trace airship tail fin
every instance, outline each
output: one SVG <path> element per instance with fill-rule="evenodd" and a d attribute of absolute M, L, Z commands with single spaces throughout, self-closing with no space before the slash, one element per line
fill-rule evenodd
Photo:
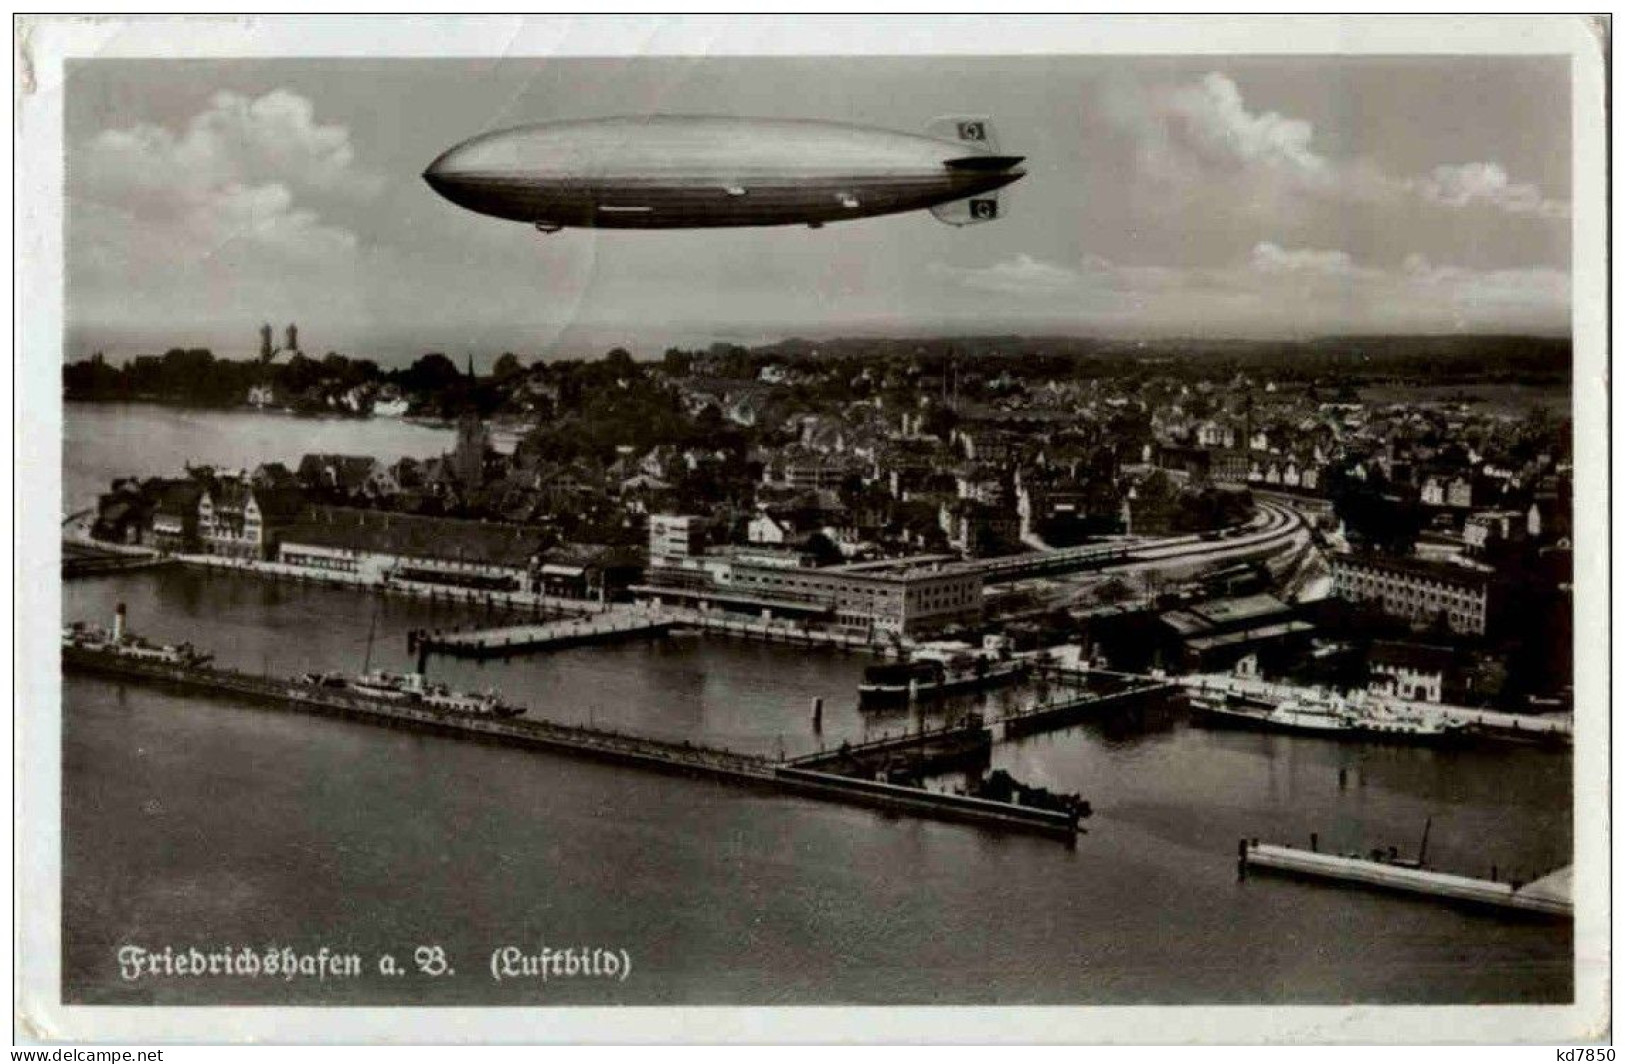
<path fill-rule="evenodd" d="M 986 116 L 960 116 L 941 116 L 927 123 L 926 135 L 939 139 L 973 144 L 995 154 L 999 149 L 991 120 Z"/>
<path fill-rule="evenodd" d="M 995 220 L 1001 216 L 1002 210 L 998 191 L 994 190 L 962 199 L 935 205 L 930 208 L 931 213 L 940 221 L 950 225 L 959 226 L 978 224 Z"/>

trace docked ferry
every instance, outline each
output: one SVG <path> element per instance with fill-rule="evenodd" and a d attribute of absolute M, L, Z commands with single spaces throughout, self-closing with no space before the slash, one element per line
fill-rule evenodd
<path fill-rule="evenodd" d="M 1230 690 L 1199 690 L 1188 693 L 1189 705 L 1195 722 L 1220 727 L 1240 727 L 1334 738 L 1446 744 L 1464 739 L 1470 734 L 1465 725 L 1445 718 L 1404 711 L 1377 701 L 1355 701 L 1309 689 L 1276 697 Z"/>

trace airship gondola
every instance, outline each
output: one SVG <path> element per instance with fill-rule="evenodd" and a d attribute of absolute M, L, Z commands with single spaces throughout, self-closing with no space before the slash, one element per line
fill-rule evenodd
<path fill-rule="evenodd" d="M 657 116 L 570 121 L 525 126 L 478 135 L 444 152 L 424 172 L 425 181 L 442 197 L 472 212 L 530 224 L 547 233 L 568 227 L 646 229 L 742 226 L 809 225 L 924 209 L 950 225 L 967 225 L 993 220 L 1001 215 L 997 190 L 1023 177 L 1022 157 L 1000 154 L 987 118 L 964 116 L 936 119 L 919 135 L 822 121 L 686 116 Z"/>

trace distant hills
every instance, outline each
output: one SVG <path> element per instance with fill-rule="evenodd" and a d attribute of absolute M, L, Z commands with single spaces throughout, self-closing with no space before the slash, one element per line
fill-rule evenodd
<path fill-rule="evenodd" d="M 1560 383 L 1572 376 L 1572 343 L 1566 338 L 1528 336 L 1452 335 L 1339 336 L 1296 340 L 1259 340 L 1188 338 L 1139 340 L 1017 335 L 920 338 L 839 338 L 824 340 L 792 339 L 748 349 L 754 354 L 796 359 L 916 356 L 933 361 L 944 358 L 1050 361 L 1075 373 L 1141 371 L 1159 363 L 1208 374 L 1229 369 L 1293 378 L 1333 376 L 1343 379 L 1379 379 L 1422 375 L 1450 381 L 1510 381 Z"/>

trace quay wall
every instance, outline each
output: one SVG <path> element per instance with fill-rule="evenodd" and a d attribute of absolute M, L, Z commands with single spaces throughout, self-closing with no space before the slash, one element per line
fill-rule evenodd
<path fill-rule="evenodd" d="M 181 554 L 173 556 L 184 564 L 207 570 L 242 573 L 303 584 L 378 592 L 431 601 L 463 603 L 472 606 L 510 609 L 516 612 L 542 610 L 579 615 L 594 615 L 617 609 L 614 605 L 595 601 L 563 598 L 522 591 L 500 592 L 400 580 L 378 581 L 358 574 L 335 571 L 320 571 L 290 564 L 195 554 Z"/>

